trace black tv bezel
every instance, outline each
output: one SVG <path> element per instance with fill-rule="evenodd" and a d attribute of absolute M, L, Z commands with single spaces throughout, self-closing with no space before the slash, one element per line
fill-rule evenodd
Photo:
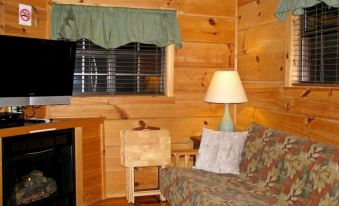
<path fill-rule="evenodd" d="M 15 78 L 13 76 L 13 81 L 6 79 L 6 82 L 11 82 L 9 86 L 2 84 L 2 88 L 0 90 L 5 89 L 8 91 L 4 92 L 0 92 L 0 106 L 17 106 L 40 105 L 69 104 L 70 105 L 73 87 L 73 79 L 75 62 L 76 42 L 61 40 L 40 39 L 36 38 L 14 36 L 4 35 L 0 35 L 0 59 L 2 54 L 4 54 L 3 61 L 5 62 L 8 55 L 5 50 L 1 51 L 1 44 L 6 46 L 13 45 L 14 48 L 20 48 L 22 44 L 23 46 L 32 47 L 27 49 L 28 53 L 27 54 L 32 56 L 41 54 L 44 52 L 52 51 L 54 45 L 56 50 L 56 51 L 67 50 L 67 54 L 63 56 L 64 60 L 69 56 L 69 62 L 64 62 L 65 67 L 63 71 L 66 75 L 65 79 L 60 80 L 60 83 L 64 91 L 58 91 L 58 87 L 55 83 L 49 87 L 48 84 L 41 85 L 44 89 L 39 90 L 34 81 L 39 81 L 43 78 L 48 78 L 47 75 L 51 75 L 53 79 L 53 72 L 57 72 L 55 67 L 51 65 L 51 71 L 47 71 L 42 74 L 38 74 L 39 69 L 32 69 L 31 65 L 28 66 L 33 73 L 25 71 L 29 77 L 24 77 L 26 78 L 35 77 L 30 84 L 28 79 L 23 82 L 16 82 L 18 87 L 14 87 Z M 6 74 L 10 74 L 14 72 L 7 72 L 3 69 L 9 69 L 22 71 L 21 68 L 15 68 L 22 63 L 18 63 L 14 63 L 14 68 L 6 65 L 1 66 L 0 73 L 1 75 L 1 71 L 6 75 L 2 78 L 10 78 Z M 18 61 L 20 61 L 20 55 L 24 54 L 18 54 Z M 21 86 L 24 92 L 19 91 Z M 10 49 L 9 54 L 14 52 Z M 54 51 L 50 53 L 54 55 Z M 61 54 L 60 51 L 57 55 Z M 9 91 L 7 90 L 11 90 L 14 92 Z M 65 71 L 69 70 L 69 72 Z"/>

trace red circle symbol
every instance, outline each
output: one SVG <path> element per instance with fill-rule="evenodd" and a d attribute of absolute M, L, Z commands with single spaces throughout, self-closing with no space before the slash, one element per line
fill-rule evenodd
<path fill-rule="evenodd" d="M 20 12 L 20 16 L 23 21 L 29 21 L 31 17 L 30 11 L 26 9 L 22 9 Z"/>

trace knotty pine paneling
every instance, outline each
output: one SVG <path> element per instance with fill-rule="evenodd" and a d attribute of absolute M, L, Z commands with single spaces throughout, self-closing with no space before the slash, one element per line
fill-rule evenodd
<path fill-rule="evenodd" d="M 243 82 L 249 101 L 246 105 L 249 106 L 272 111 L 283 112 L 291 114 L 298 114 L 311 117 L 327 118 L 334 119 L 339 119 L 339 89 L 323 88 L 285 88 L 283 83 L 248 82 Z"/>
<path fill-rule="evenodd" d="M 207 90 L 209 85 L 208 84 L 213 76 L 214 72 L 220 70 L 220 68 L 204 68 L 184 67 L 178 67 L 176 70 L 174 80 L 175 78 L 175 83 L 174 88 L 176 92 L 182 92 L 186 94 L 187 96 L 187 93 L 195 92 L 199 92 L 205 94 Z M 189 98 L 194 98 L 194 96 L 189 95 L 188 99 Z"/>
<path fill-rule="evenodd" d="M 288 47 L 289 35 L 286 30 L 288 24 L 280 21 L 274 18 L 274 8 L 278 6 L 278 0 L 270 1 L 266 0 L 260 1 L 241 1 L 246 3 L 239 3 L 239 18 L 237 35 L 238 37 L 238 50 L 237 59 L 238 70 L 243 82 L 249 101 L 248 103 L 240 104 L 237 107 L 237 119 L 236 124 L 239 129 L 245 129 L 249 122 L 253 121 L 264 125 L 282 130 L 314 140 L 332 144 L 339 145 L 339 141 L 337 137 L 339 125 L 339 90 L 335 88 L 295 87 L 285 87 L 284 83 L 285 79 L 284 70 L 289 69 L 284 65 L 284 61 L 288 58 Z"/>
<path fill-rule="evenodd" d="M 105 146 L 120 146 L 120 130 L 129 129 L 134 128 L 139 126 L 139 121 L 142 120 L 149 126 L 154 126 L 168 129 L 170 133 L 171 139 L 171 144 L 182 143 L 190 143 L 190 136 L 196 136 L 201 135 L 202 128 L 205 127 L 213 129 L 216 129 L 219 121 L 219 117 L 212 118 L 195 118 L 161 119 L 143 119 L 121 120 L 105 120 Z"/>
<path fill-rule="evenodd" d="M 238 6 L 241 6 L 254 1 L 258 1 L 256 0 L 238 0 Z M 239 9 L 240 9 L 240 8 L 239 7 Z"/>
<path fill-rule="evenodd" d="M 220 109 L 221 109 L 220 105 L 214 104 L 208 104 L 203 102 L 203 100 L 199 101 L 195 100 L 195 101 L 176 102 L 175 104 L 159 104 L 155 103 L 143 104 L 127 104 L 101 105 L 87 105 L 75 104 L 67 105 L 53 106 L 50 111 L 53 118 L 59 117 L 60 118 L 64 118 L 69 116 L 78 117 L 104 117 L 110 119 L 129 119 L 152 118 L 161 118 L 165 117 L 172 118 L 207 117 L 216 117 L 221 114 Z"/>
<path fill-rule="evenodd" d="M 1 21 L 1 14 L 2 16 L 2 33 L 9 35 L 29 37 L 40 38 L 49 38 L 50 26 L 49 9 L 49 5 L 48 1 L 22 0 L 23 1 L 15 0 L 1 0 L 0 5 L 4 5 L 0 16 L 0 23 Z M 24 26 L 18 24 L 18 11 L 19 3 L 27 4 L 32 6 L 32 26 Z M 1 7 L 0 10 L 1 12 Z"/>
<path fill-rule="evenodd" d="M 45 38 L 49 38 L 50 32 L 50 3 L 54 2 L 86 5 L 130 7 L 135 8 L 164 9 L 173 9 L 177 10 L 181 35 L 183 39 L 183 48 L 175 51 L 175 64 L 174 97 L 142 97 L 130 98 L 110 96 L 106 97 L 73 97 L 71 105 L 56 105 L 43 108 L 42 114 L 50 118 L 105 117 L 107 122 L 116 121 L 112 124 L 105 124 L 105 135 L 110 135 L 101 141 L 106 142 L 107 158 L 103 159 L 102 143 L 93 128 L 85 131 L 84 144 L 84 170 L 85 202 L 89 203 L 99 199 L 104 190 L 106 197 L 125 196 L 125 183 L 119 180 L 125 180 L 124 169 L 118 166 L 119 159 L 110 153 L 112 149 L 118 151 L 119 143 L 117 139 L 119 130 L 128 126 L 137 126 L 138 121 L 142 119 L 155 126 L 161 126 L 165 128 L 169 128 L 172 133 L 172 148 L 182 148 L 193 147 L 189 137 L 193 135 L 199 135 L 203 126 L 216 128 L 220 117 L 223 111 L 223 105 L 204 103 L 203 98 L 213 72 L 217 70 L 231 69 L 234 65 L 235 25 L 236 0 L 230 1 L 208 0 L 115 0 L 68 0 L 42 1 L 24 0 L 20 2 L 33 5 L 33 27 L 18 26 L 17 21 L 17 7 L 19 0 L 0 0 L 0 33 L 11 35 Z M 153 173 L 146 173 L 140 176 L 140 182 L 147 184 L 148 179 Z M 105 174 L 100 176 L 101 170 L 106 167 L 100 162 L 105 161 L 109 169 L 102 172 Z M 100 190 L 99 178 L 105 182 Z"/>
<path fill-rule="evenodd" d="M 285 57 L 284 53 L 276 54 L 271 54 L 258 52 L 254 54 L 240 54 L 237 56 L 238 64 L 238 68 L 242 68 L 238 70 L 240 76 L 243 81 L 248 81 L 252 80 L 257 81 L 280 81 L 284 80 L 285 74 Z"/>
<path fill-rule="evenodd" d="M 84 203 L 87 205 L 97 201 L 102 200 L 104 194 L 103 187 L 104 189 L 103 180 L 103 173 L 104 175 L 103 166 L 103 160 L 102 127 L 101 123 L 94 125 L 83 127 L 83 138 L 82 142 L 83 146 L 82 152 L 83 158 L 83 179 Z"/>
<path fill-rule="evenodd" d="M 238 58 L 240 55 L 253 54 L 251 55 L 268 54 L 280 54 L 285 53 L 285 40 L 286 36 L 285 31 L 285 24 L 278 21 L 272 23 L 250 28 L 245 30 L 238 30 Z"/>
<path fill-rule="evenodd" d="M 228 17 L 234 17 L 235 13 L 235 9 L 236 1 L 231 0 L 227 1 L 213 0 L 178 0 L 179 4 L 179 10 L 183 12 L 186 15 L 208 16 L 215 17 L 213 16 Z"/>
<path fill-rule="evenodd" d="M 274 12 L 277 7 L 279 0 L 255 0 L 253 1 L 248 1 L 251 2 L 239 7 L 238 10 L 238 29 L 241 30 L 248 28 L 252 28 L 258 26 L 267 24 L 278 20 L 276 18 L 274 15 Z"/>
<path fill-rule="evenodd" d="M 180 27 L 182 40 L 185 41 L 203 42 L 226 43 L 234 43 L 235 33 L 235 18 L 221 18 L 215 17 L 195 16 L 191 16 L 179 15 L 178 20 Z"/>
<path fill-rule="evenodd" d="M 211 67 L 228 68 L 232 68 L 234 65 L 234 44 L 207 43 L 195 42 L 183 42 L 183 48 L 175 50 L 175 67 Z"/>

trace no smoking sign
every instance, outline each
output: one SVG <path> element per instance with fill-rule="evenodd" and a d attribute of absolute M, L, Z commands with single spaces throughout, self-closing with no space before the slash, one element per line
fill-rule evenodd
<path fill-rule="evenodd" d="M 19 9 L 18 13 L 19 23 L 20 25 L 31 26 L 32 24 L 32 6 L 30 5 L 23 4 L 19 4 Z"/>

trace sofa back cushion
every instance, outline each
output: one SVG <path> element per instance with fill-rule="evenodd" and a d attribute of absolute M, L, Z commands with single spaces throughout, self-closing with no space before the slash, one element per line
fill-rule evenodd
<path fill-rule="evenodd" d="M 279 184 L 281 172 L 283 168 L 283 158 L 286 151 L 283 150 L 285 139 L 287 135 L 286 133 L 276 130 L 270 128 L 266 128 L 260 125 L 253 123 L 248 129 L 248 135 L 243 151 L 242 157 L 242 161 L 240 167 L 240 172 L 243 177 L 251 179 L 260 189 L 265 190 L 269 189 L 273 194 L 279 194 L 281 190 L 281 185 Z"/>
<path fill-rule="evenodd" d="M 339 205 L 339 148 L 332 145 L 326 145 L 314 142 L 303 138 L 297 137 L 281 131 L 270 128 L 266 128 L 257 124 L 251 124 L 248 129 L 249 133 L 244 147 L 240 169 L 241 176 L 248 178 L 261 190 L 278 195 L 278 205 Z"/>

